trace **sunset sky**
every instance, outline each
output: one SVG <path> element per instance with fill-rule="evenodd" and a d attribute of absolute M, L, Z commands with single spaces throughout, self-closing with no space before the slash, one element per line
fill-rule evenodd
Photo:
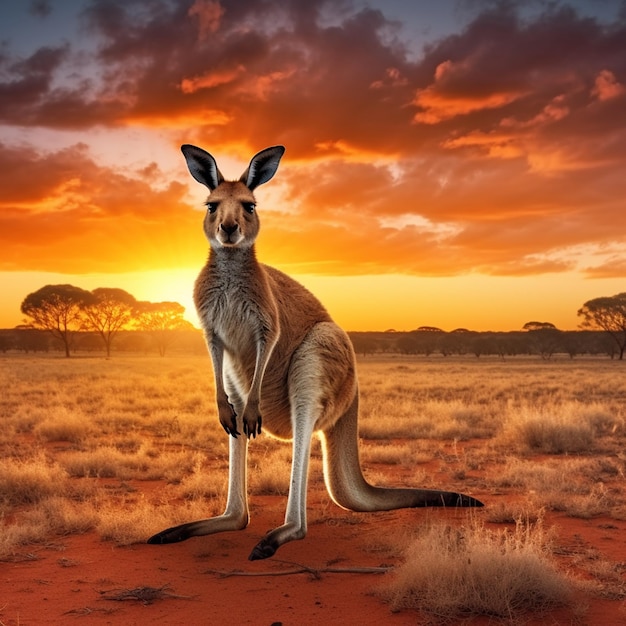
<path fill-rule="evenodd" d="M 255 152 L 281 143 L 287 148 L 276 178 L 256 191 L 262 226 L 257 248 L 260 259 L 296 277 L 316 293 L 346 330 L 410 330 L 422 325 L 479 330 L 514 330 L 531 320 L 551 322 L 564 330 L 578 327 L 577 309 L 587 300 L 626 291 L 626 2 L 603 0 L 556 2 L 361 0 L 1 0 L 0 13 L 0 329 L 21 323 L 20 303 L 27 294 L 49 283 L 70 283 L 83 288 L 122 287 L 140 299 L 180 301 L 195 324 L 191 288 L 209 249 L 201 228 L 206 190 L 191 179 L 179 149 L 182 143 L 197 144 L 213 154 L 226 178 L 238 178 Z"/>

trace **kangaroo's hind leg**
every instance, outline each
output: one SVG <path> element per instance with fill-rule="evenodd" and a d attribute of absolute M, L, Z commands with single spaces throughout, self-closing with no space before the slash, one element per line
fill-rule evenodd
<path fill-rule="evenodd" d="M 281 545 L 291 541 L 304 538 L 307 531 L 306 506 L 309 462 L 310 456 L 311 441 L 315 419 L 314 414 L 306 415 L 299 413 L 298 418 L 293 425 L 292 462 L 289 494 L 284 524 L 267 533 L 255 547 L 249 556 L 249 560 L 257 560 L 271 557 Z"/>
<path fill-rule="evenodd" d="M 223 514 L 215 517 L 183 524 L 162 531 L 153 536 L 147 542 L 151 544 L 161 544 L 179 542 L 194 536 L 199 536 L 217 533 L 225 531 L 240 530 L 247 526 L 249 519 L 249 513 L 247 497 L 247 460 L 248 438 L 229 436 L 229 465 L 228 496 L 225 510 Z M 233 390 L 228 394 L 238 414 L 241 414 L 243 403 Z"/>
<path fill-rule="evenodd" d="M 306 509 L 309 461 L 312 435 L 326 424 L 336 421 L 338 415 L 345 411 L 356 389 L 350 347 L 337 332 L 339 328 L 332 323 L 323 322 L 314 326 L 294 353 L 289 369 L 288 384 L 293 442 L 293 451 L 290 488 L 284 525 L 271 531 L 259 542 L 250 555 L 251 560 L 266 558 L 273 555 L 280 546 L 290 541 L 304 538 L 307 531 L 307 513 Z"/>

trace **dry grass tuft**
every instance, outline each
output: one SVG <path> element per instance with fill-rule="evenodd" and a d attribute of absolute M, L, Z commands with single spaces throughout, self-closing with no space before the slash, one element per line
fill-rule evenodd
<path fill-rule="evenodd" d="M 177 490 L 180 496 L 188 500 L 195 500 L 209 497 L 213 498 L 222 496 L 225 502 L 227 487 L 227 478 L 225 474 L 221 472 L 211 472 L 202 464 L 202 459 L 198 456 L 194 465 L 192 472 L 186 476 L 181 480 Z"/>
<path fill-rule="evenodd" d="M 13 506 L 36 503 L 50 496 L 64 493 L 67 485 L 67 473 L 58 464 L 49 462 L 41 453 L 27 459 L 0 459 L 0 501 Z"/>
<path fill-rule="evenodd" d="M 34 426 L 33 431 L 34 435 L 45 442 L 51 442 L 64 441 L 78 444 L 89 438 L 94 433 L 94 428 L 86 416 L 71 411 L 65 408 L 59 407 L 46 418 Z"/>
<path fill-rule="evenodd" d="M 0 561 L 13 560 L 21 554 L 25 546 L 42 545 L 49 543 L 54 536 L 63 536 L 71 534 L 82 534 L 94 528 L 97 522 L 97 514 L 92 504 L 84 502 L 80 503 L 70 501 L 63 497 L 53 496 L 39 502 L 36 508 L 31 508 L 19 513 L 11 524 L 3 524 L 2 531 L 0 535 Z"/>
<path fill-rule="evenodd" d="M 108 446 L 104 446 L 93 450 L 72 452 L 64 455 L 62 462 L 68 473 L 74 477 L 87 477 L 128 479 L 131 475 L 128 469 L 126 461 L 129 457 L 115 448 Z"/>
<path fill-rule="evenodd" d="M 511 457 L 493 480 L 494 484 L 501 487 L 519 487 L 531 494 L 536 508 L 561 512 L 571 517 L 588 519 L 601 515 L 610 515 L 613 509 L 618 510 L 624 504 L 619 491 L 609 489 L 600 481 L 604 475 L 610 477 L 622 474 L 613 463 L 584 458 L 555 459 L 544 462 L 524 461 Z"/>
<path fill-rule="evenodd" d="M 542 518 L 544 511 L 536 507 L 532 507 L 527 504 L 516 503 L 500 502 L 489 506 L 484 512 L 484 520 L 491 523 L 510 524 L 516 524 L 522 521 L 527 524 L 532 524 L 536 523 Z"/>
<path fill-rule="evenodd" d="M 501 437 L 506 441 L 536 452 L 553 454 L 589 453 L 593 448 L 597 437 L 615 432 L 622 429 L 621 419 L 612 416 L 597 404 L 586 406 L 578 402 L 558 402 L 536 406 L 524 405 L 516 409 L 510 408 L 508 418 Z"/>
<path fill-rule="evenodd" d="M 278 456 L 277 458 L 267 459 L 252 468 L 249 474 L 249 490 L 251 494 L 258 495 L 285 495 L 288 493 L 290 481 L 291 461 L 290 456 Z"/>
<path fill-rule="evenodd" d="M 424 611 L 440 619 L 448 620 L 475 615 L 503 618 L 514 623 L 523 614 L 542 612 L 555 607 L 571 605 L 573 598 L 573 586 L 569 579 L 558 571 L 549 554 L 546 537 L 541 524 L 523 524 L 518 522 L 513 531 L 491 531 L 478 524 L 467 527 L 455 528 L 448 525 L 432 525 L 424 531 L 406 551 L 404 562 L 393 574 L 380 593 L 395 611 L 409 608 Z"/>
<path fill-rule="evenodd" d="M 424 455 L 420 456 L 414 453 L 412 447 L 407 444 L 387 444 L 385 445 L 366 445 L 362 446 L 361 452 L 364 463 L 377 463 L 391 465 L 414 465 L 420 462 L 431 461 L 432 456 L 426 457 L 426 461 Z"/>
<path fill-rule="evenodd" d="M 103 446 L 88 450 L 76 451 L 65 453 L 60 461 L 70 475 L 76 477 L 117 478 L 121 480 L 127 480 L 132 478 L 144 480 L 155 480 L 164 479 L 170 482 L 180 482 L 194 467 L 198 454 L 190 451 L 177 451 L 161 452 L 148 446 L 141 445 L 138 449 L 123 451 L 114 446 Z"/>
<path fill-rule="evenodd" d="M 148 537 L 165 528 L 186 522 L 211 517 L 221 513 L 223 502 L 214 500 L 194 500 L 157 503 L 152 503 L 142 498 L 134 498 L 126 506 L 120 507 L 119 503 L 106 503 L 99 512 L 96 530 L 103 540 L 112 541 L 119 545 L 128 545 L 145 542 Z"/>

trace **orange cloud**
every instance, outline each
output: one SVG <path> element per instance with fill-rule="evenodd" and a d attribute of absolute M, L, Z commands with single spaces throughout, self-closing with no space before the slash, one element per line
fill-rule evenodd
<path fill-rule="evenodd" d="M 514 93 L 496 93 L 478 97 L 456 97 L 438 93 L 435 88 L 429 87 L 418 92 L 413 103 L 424 111 L 415 114 L 414 121 L 427 124 L 437 124 L 441 122 L 461 115 L 465 115 L 485 109 L 492 109 L 499 108 L 519 98 L 522 94 Z"/>
<path fill-rule="evenodd" d="M 490 157 L 506 159 L 516 158 L 524 155 L 524 151 L 518 142 L 518 137 L 511 133 L 504 133 L 500 131 L 493 131 L 486 133 L 479 131 L 474 131 L 462 136 L 445 140 L 442 144 L 443 148 L 453 149 L 470 147 L 485 150 Z"/>
<path fill-rule="evenodd" d="M 613 72 L 609 70 L 604 69 L 596 76 L 594 87 L 591 92 L 599 101 L 604 101 L 623 96 L 626 92 L 626 88 L 619 82 L 617 80 Z"/>
<path fill-rule="evenodd" d="M 457 64 L 447 60 L 438 65 L 435 71 L 435 82 L 423 89 L 418 90 L 413 101 L 414 105 L 422 110 L 414 115 L 414 121 L 427 124 L 436 124 L 460 115 L 464 115 L 485 109 L 497 109 L 520 98 L 524 93 L 517 91 L 506 91 L 472 94 L 456 89 L 454 84 L 466 81 L 466 75 L 471 75 L 473 71 L 470 59 Z"/>
<path fill-rule="evenodd" d="M 181 82 L 181 91 L 185 94 L 191 94 L 202 89 L 208 89 L 233 82 L 242 74 L 246 71 L 244 65 L 238 65 L 237 67 L 215 71 L 210 71 L 203 75 L 190 78 L 184 78 Z"/>
<path fill-rule="evenodd" d="M 611 260 L 598 266 L 590 267 L 585 268 L 584 272 L 587 277 L 600 279 L 607 278 L 622 278 L 626 276 L 626 261 L 621 257 L 615 257 Z"/>
<path fill-rule="evenodd" d="M 186 111 L 182 111 L 177 114 L 172 114 L 164 115 L 160 117 L 153 114 L 132 114 L 125 118 L 124 123 L 128 126 L 136 126 L 154 128 L 179 129 L 186 131 L 195 124 L 199 124 L 205 127 L 216 126 L 224 126 L 233 121 L 233 117 L 224 111 L 216 109 L 199 109 L 194 112 Z"/>
<path fill-rule="evenodd" d="M 244 85 L 239 89 L 239 93 L 263 101 L 267 102 L 273 93 L 281 89 L 285 84 L 296 72 L 297 68 L 294 67 L 253 77 Z"/>
<path fill-rule="evenodd" d="M 362 146 L 353 145 L 343 139 L 339 139 L 334 141 L 325 141 L 317 143 L 315 146 L 326 159 L 328 156 L 339 157 L 344 162 L 368 163 L 377 162 L 381 164 L 394 161 L 397 157 L 396 155 L 382 155 L 378 152 L 369 150 Z"/>
<path fill-rule="evenodd" d="M 76 71 L 85 55 L 73 42 L 38 49 L 18 57 L 7 43 L 0 58 L 0 122 L 13 132 L 0 148 L 0 268 L 87 271 L 192 265 L 207 252 L 198 214 L 189 204 L 189 176 L 178 153 L 179 143 L 198 143 L 220 158 L 243 161 L 255 151 L 281 142 L 288 147 L 279 174 L 258 207 L 264 221 L 260 244 L 268 261 L 321 273 L 391 272 L 439 275 L 477 271 L 495 274 L 540 273 L 573 267 L 567 251 L 576 245 L 624 246 L 626 234 L 624 163 L 626 159 L 626 112 L 623 83 L 626 72 L 626 26 L 618 23 L 607 26 L 561 6 L 522 20 L 510 2 L 483 11 L 458 32 L 430 43 L 418 57 L 387 35 L 392 25 L 378 9 L 338 9 L 331 3 L 188 1 L 180 3 L 154 3 L 139 16 L 122 2 L 111 12 L 105 2 L 88 4 L 82 18 L 94 42 L 88 70 L 78 77 Z M 111 131 L 111 144 L 132 128 L 157 129 L 172 153 L 152 155 L 159 173 L 150 180 L 137 169 L 97 159 L 91 130 Z M 38 134 L 42 130 L 65 144 L 44 151 Z M 120 141 L 120 155 L 132 152 L 132 131 Z M 178 157 L 178 169 L 162 166 Z"/>
<path fill-rule="evenodd" d="M 196 263 L 204 256 L 205 246 L 196 237 L 203 215 L 181 203 L 187 188 L 177 181 L 156 189 L 153 180 L 142 180 L 140 172 L 131 177 L 112 168 L 99 166 L 90 158 L 84 146 L 78 145 L 65 150 L 39 156 L 31 153 L 28 161 L 21 159 L 30 183 L 24 186 L 17 175 L 12 181 L 2 180 L 7 192 L 0 201 L 0 270 L 51 270 L 69 272 L 130 271 L 155 267 L 170 267 Z M 0 149 L 0 163 L 10 160 L 10 153 Z"/>

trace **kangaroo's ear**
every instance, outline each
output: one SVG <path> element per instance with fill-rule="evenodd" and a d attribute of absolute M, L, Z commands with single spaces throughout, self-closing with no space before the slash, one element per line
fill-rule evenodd
<path fill-rule="evenodd" d="M 254 156 L 251 160 L 248 168 L 242 175 L 240 179 L 252 192 L 258 186 L 267 182 L 273 177 L 278 167 L 281 158 L 286 150 L 283 146 L 274 146 L 261 151 Z"/>
<path fill-rule="evenodd" d="M 219 170 L 213 156 L 202 149 L 189 144 L 181 145 L 181 150 L 186 160 L 189 171 L 195 180 L 206 186 L 212 191 L 225 179 Z"/>

